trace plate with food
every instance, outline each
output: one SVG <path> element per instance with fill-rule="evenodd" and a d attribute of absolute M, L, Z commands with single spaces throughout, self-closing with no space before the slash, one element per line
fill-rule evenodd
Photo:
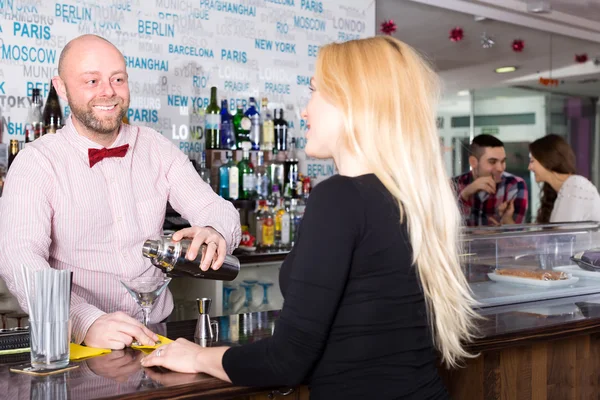
<path fill-rule="evenodd" d="M 556 271 L 560 271 L 565 272 L 574 276 L 587 278 L 594 279 L 600 279 L 600 270 L 596 270 L 592 271 L 583 269 L 576 265 L 569 265 L 567 266 L 562 266 L 552 268 Z"/>
<path fill-rule="evenodd" d="M 488 274 L 490 280 L 500 283 L 504 283 L 542 287 L 558 287 L 569 286 L 578 282 L 579 278 L 563 271 L 557 271 L 537 269 L 498 268 L 493 272 Z"/>

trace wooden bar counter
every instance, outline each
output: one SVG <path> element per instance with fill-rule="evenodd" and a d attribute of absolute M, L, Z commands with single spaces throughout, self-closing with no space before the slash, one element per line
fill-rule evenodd
<path fill-rule="evenodd" d="M 576 297 L 483 310 L 484 319 L 480 320 L 480 337 L 469 347 L 480 356 L 465 362 L 466 367 L 450 371 L 440 368 L 440 372 L 453 399 L 461 400 L 524 399 L 598 399 L 600 395 L 600 295 Z M 255 388 L 237 387 L 205 375 L 181 374 L 158 368 L 145 369 L 140 366 L 141 352 L 129 349 L 81 361 L 78 368 L 65 373 L 43 377 L 35 377 L 9 372 L 10 364 L 28 359 L 29 353 L 0 357 L 0 398 L 13 399 L 163 399 L 167 398 L 184 399 L 308 399 L 308 389 L 304 387 L 296 388 L 288 395 L 283 395 L 288 388 Z M 215 318 L 219 322 L 220 340 L 228 344 L 244 344 L 272 335 L 278 312 L 272 311 Z M 174 339 L 181 336 L 192 340 L 196 320 L 165 323 L 154 329 Z M 39 394 L 52 389 L 55 395 L 44 397 Z M 373 388 L 373 398 L 377 398 L 377 388 Z"/>
<path fill-rule="evenodd" d="M 453 399 L 468 400 L 490 399 L 551 400 L 600 399 L 600 294 L 517 305 L 488 312 L 481 324 L 481 337 L 470 346 L 471 351 L 480 355 L 476 358 L 467 360 L 464 368 L 449 371 L 440 369 L 441 374 Z"/>

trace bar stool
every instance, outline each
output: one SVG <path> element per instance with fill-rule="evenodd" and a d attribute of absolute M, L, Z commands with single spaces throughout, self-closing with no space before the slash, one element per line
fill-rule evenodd
<path fill-rule="evenodd" d="M 17 320 L 17 326 L 18 328 L 22 328 L 21 320 L 28 317 L 28 314 L 16 312 L 14 312 L 7 315 L 6 316 L 7 320 L 9 318 L 13 318 Z"/>
<path fill-rule="evenodd" d="M 0 309 L 0 313 L 1 323 L 2 324 L 1 329 L 3 330 L 7 329 L 7 315 L 13 312 L 14 312 L 14 310 L 10 310 Z"/>

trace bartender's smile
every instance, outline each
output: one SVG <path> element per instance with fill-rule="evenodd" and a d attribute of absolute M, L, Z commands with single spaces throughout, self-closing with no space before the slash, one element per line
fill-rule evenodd
<path fill-rule="evenodd" d="M 116 104 L 112 104 L 114 105 L 107 106 L 95 105 L 94 108 L 104 111 L 109 111 L 113 110 L 116 106 Z"/>

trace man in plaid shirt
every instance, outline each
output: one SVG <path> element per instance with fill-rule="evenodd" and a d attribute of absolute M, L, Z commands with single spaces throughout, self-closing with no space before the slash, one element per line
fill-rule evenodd
<path fill-rule="evenodd" d="M 475 137 L 470 147 L 469 163 L 471 167 L 471 171 L 452 179 L 459 199 L 459 203 L 464 222 L 468 226 L 478 226 L 523 223 L 525 218 L 528 205 L 528 194 L 525 181 L 521 178 L 506 172 L 506 155 L 503 142 L 491 135 L 482 134 Z"/>

